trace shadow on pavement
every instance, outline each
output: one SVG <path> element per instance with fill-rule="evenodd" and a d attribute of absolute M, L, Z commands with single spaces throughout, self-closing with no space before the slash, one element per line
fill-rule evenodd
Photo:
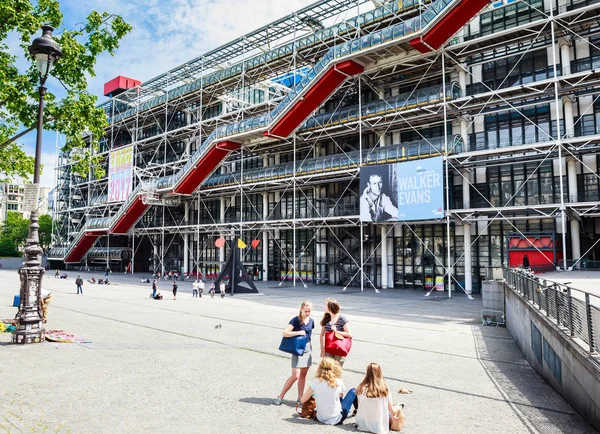
<path fill-rule="evenodd" d="M 479 360 L 485 371 L 514 413 L 530 428 L 535 427 L 538 432 L 561 432 L 573 434 L 593 433 L 597 431 L 580 416 L 528 363 L 506 329 L 501 327 L 496 328 L 488 326 L 473 326 L 474 341 Z"/>

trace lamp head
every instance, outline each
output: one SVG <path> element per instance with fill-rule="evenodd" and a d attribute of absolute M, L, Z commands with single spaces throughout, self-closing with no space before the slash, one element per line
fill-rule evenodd
<path fill-rule="evenodd" d="M 55 61 L 59 59 L 63 54 L 58 43 L 52 38 L 53 27 L 49 25 L 42 25 L 42 36 L 35 38 L 32 43 L 28 48 L 31 55 L 36 59 L 37 67 L 43 80 L 45 79 L 52 68 Z"/>

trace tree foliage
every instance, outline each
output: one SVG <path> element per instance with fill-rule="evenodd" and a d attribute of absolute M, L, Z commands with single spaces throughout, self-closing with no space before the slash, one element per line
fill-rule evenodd
<path fill-rule="evenodd" d="M 39 216 L 39 222 L 38 220 L 39 228 L 39 239 L 40 245 L 46 253 L 50 246 L 52 239 L 52 219 L 50 215 L 46 214 Z"/>
<path fill-rule="evenodd" d="M 0 244 L 1 256 L 11 256 L 16 257 L 21 255 L 20 251 L 25 245 L 28 233 L 29 220 L 24 218 L 20 213 L 14 212 L 8 212 L 6 220 L 3 224 L 0 234 Z"/>
<path fill-rule="evenodd" d="M 25 219 L 20 213 L 14 212 L 8 212 L 6 221 L 2 225 L 0 232 L 0 257 L 17 257 L 22 255 L 22 250 L 25 246 L 29 230 L 29 219 Z M 50 214 L 39 215 L 39 239 L 40 245 L 46 252 L 50 245 L 52 237 L 52 220 Z"/>
<path fill-rule="evenodd" d="M 92 149 L 97 149 L 99 139 L 103 136 L 107 122 L 105 112 L 96 106 L 97 97 L 87 93 L 87 77 L 94 76 L 97 56 L 105 52 L 114 55 L 121 39 L 131 30 L 131 26 L 119 16 L 103 12 L 91 12 L 84 23 L 71 30 L 63 29 L 63 17 L 57 0 L 40 0 L 33 2 L 26 0 L 1 0 L 0 5 L 0 146 L 5 158 L 0 159 L 0 181 L 11 179 L 17 176 L 23 177 L 33 172 L 33 157 L 27 157 L 20 146 L 11 140 L 19 130 L 35 127 L 37 120 L 39 75 L 33 59 L 27 71 L 19 71 L 17 64 L 18 56 L 9 50 L 8 39 L 16 35 L 19 39 L 20 50 L 29 58 L 27 49 L 34 37 L 41 36 L 41 24 L 50 24 L 55 28 L 54 39 L 60 44 L 63 55 L 50 74 L 60 81 L 66 89 L 66 95 L 60 99 L 50 92 L 46 93 L 46 106 L 44 115 L 45 129 L 56 131 L 67 136 L 63 152 L 81 149 L 75 169 L 81 176 L 87 177 L 90 163 L 94 165 L 95 173 L 103 175 L 99 157 L 95 156 L 86 149 L 88 145 L 84 141 L 84 137 L 91 138 Z"/>

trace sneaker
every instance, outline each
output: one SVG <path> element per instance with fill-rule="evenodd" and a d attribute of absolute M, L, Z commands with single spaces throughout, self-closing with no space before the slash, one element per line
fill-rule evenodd
<path fill-rule="evenodd" d="M 381 292 L 377 289 L 375 289 L 375 292 L 378 294 Z"/>
<path fill-rule="evenodd" d="M 278 396 L 277 398 L 273 399 L 273 404 L 278 406 L 282 404 L 282 398 L 281 400 Z"/>

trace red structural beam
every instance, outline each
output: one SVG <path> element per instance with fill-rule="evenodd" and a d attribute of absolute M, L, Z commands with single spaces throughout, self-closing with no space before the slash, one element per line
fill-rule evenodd
<path fill-rule="evenodd" d="M 196 189 L 218 166 L 227 156 L 231 151 L 239 149 L 241 145 L 240 143 L 229 141 L 225 141 L 216 144 L 204 155 L 196 165 L 183 179 L 174 189 L 173 192 L 179 194 L 192 194 Z"/>
<path fill-rule="evenodd" d="M 347 60 L 331 67 L 313 85 L 300 100 L 296 102 L 276 124 L 263 134 L 272 137 L 287 137 L 324 101 L 329 97 L 348 76 L 352 76 L 363 72 L 364 68 L 363 66 L 351 60 Z"/>
<path fill-rule="evenodd" d="M 77 263 L 81 261 L 89 249 L 93 246 L 95 242 L 104 232 L 87 232 L 73 249 L 68 254 L 64 259 L 64 263 Z"/>
<path fill-rule="evenodd" d="M 425 34 L 418 38 L 410 41 L 410 45 L 414 48 L 423 53 L 427 53 L 438 49 L 443 44 L 463 26 L 479 12 L 483 7 L 489 3 L 489 0 L 460 0 L 457 5 L 452 8 L 448 13 Z"/>
<path fill-rule="evenodd" d="M 149 206 L 143 203 L 141 196 L 138 196 L 131 204 L 125 212 L 121 216 L 115 224 L 110 230 L 110 234 L 126 234 L 129 230 L 135 223 L 143 214 Z"/>

